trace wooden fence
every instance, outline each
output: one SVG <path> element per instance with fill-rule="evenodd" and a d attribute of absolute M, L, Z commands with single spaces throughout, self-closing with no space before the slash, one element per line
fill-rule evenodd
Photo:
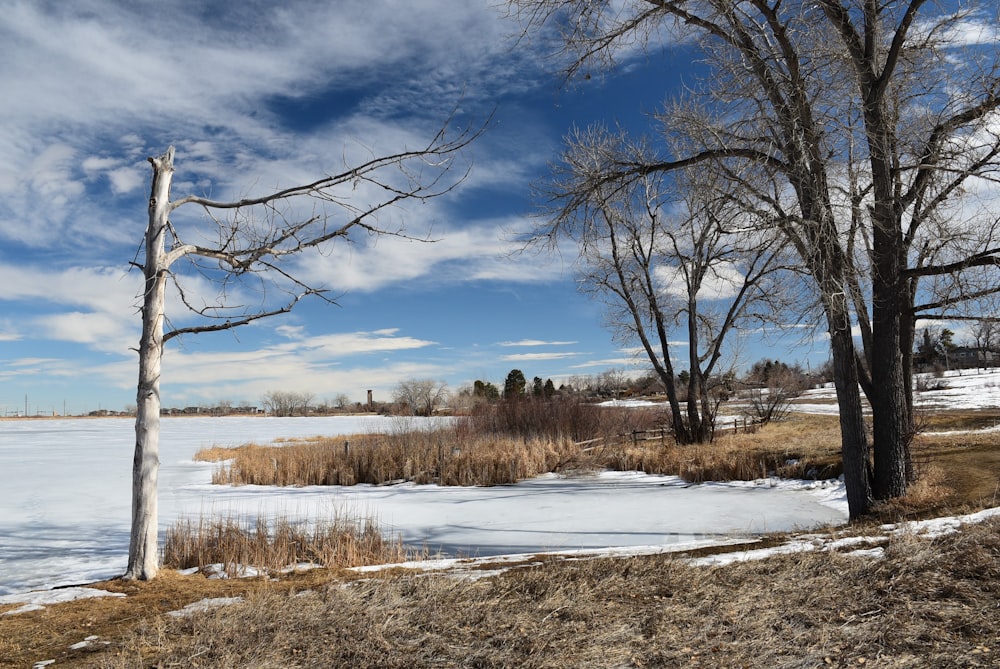
<path fill-rule="evenodd" d="M 622 433 L 615 435 L 614 440 L 602 437 L 574 443 L 584 452 L 616 443 L 630 441 L 633 446 L 637 446 L 640 442 L 657 441 L 665 445 L 672 436 L 672 429 L 665 427 L 642 430 L 634 430 L 628 433 Z M 738 434 L 742 432 L 748 434 L 756 433 L 763 423 L 758 418 L 744 417 L 734 417 L 731 421 L 718 421 L 715 430 L 715 434 L 730 433 Z"/>

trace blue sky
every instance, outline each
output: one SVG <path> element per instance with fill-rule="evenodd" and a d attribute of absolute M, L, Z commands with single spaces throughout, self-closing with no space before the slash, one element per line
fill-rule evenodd
<path fill-rule="evenodd" d="M 511 40 L 518 28 L 489 2 L 442 0 L 401 3 L 376 0 L 261 2 L 177 2 L 167 10 L 157 3 L 86 0 L 72 3 L 3 1 L 0 31 L 0 292 L 0 414 L 20 411 L 74 414 L 135 404 L 140 273 L 129 269 L 145 230 L 149 172 L 147 158 L 176 145 L 175 199 L 189 193 L 227 199 L 309 181 L 343 167 L 343 159 L 367 150 L 385 154 L 426 141 L 457 105 L 464 120 L 480 121 L 495 114 L 488 130 L 462 157 L 473 165 L 469 178 L 448 196 L 399 212 L 411 234 L 432 233 L 433 245 L 386 238 L 372 246 L 337 247 L 315 272 L 338 298 L 339 307 L 316 300 L 302 302 L 292 313 L 231 332 L 188 336 L 168 343 L 162 386 L 164 406 L 258 401 L 269 390 L 303 390 L 323 401 L 344 393 L 355 402 L 373 388 L 376 400 L 387 400 L 399 380 L 434 377 L 456 390 L 478 378 L 500 383 L 511 368 L 559 382 L 612 368 L 644 369 L 634 352 L 616 345 L 603 325 L 601 305 L 576 291 L 572 248 L 559 255 L 514 255 L 513 237 L 527 229 L 533 209 L 529 187 L 546 173 L 570 127 L 599 120 L 636 127 L 691 70 L 690 57 L 682 48 L 634 60 L 618 75 L 561 87 L 556 65 L 537 43 Z M 745 340 L 738 360 L 744 367 L 763 356 L 820 363 L 827 358 L 825 344 L 795 335 L 765 345 Z M 174 323 L 185 324 L 183 314 L 173 310 Z"/>

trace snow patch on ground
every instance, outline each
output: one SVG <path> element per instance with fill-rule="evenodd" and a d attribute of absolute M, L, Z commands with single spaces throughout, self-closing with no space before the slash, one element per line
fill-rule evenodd
<path fill-rule="evenodd" d="M 185 617 L 215 608 L 231 605 L 242 601 L 243 597 L 221 597 L 217 598 L 206 598 L 187 605 L 180 610 L 170 611 L 166 615 L 177 618 Z"/>
<path fill-rule="evenodd" d="M 89 598 L 104 597 L 126 597 L 121 593 L 115 593 L 94 588 L 82 587 L 72 587 L 52 590 L 36 591 L 0 596 L 0 605 L 17 604 L 23 604 L 23 606 L 5 613 L 4 615 L 12 615 L 36 610 L 40 610 L 49 605 Z"/>

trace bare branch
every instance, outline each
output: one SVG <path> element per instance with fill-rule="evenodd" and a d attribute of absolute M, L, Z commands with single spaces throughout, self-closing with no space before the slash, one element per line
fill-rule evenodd
<path fill-rule="evenodd" d="M 322 291 L 308 291 L 295 296 L 293 300 L 279 308 L 246 315 L 235 320 L 227 318 L 224 323 L 177 328 L 165 333 L 163 337 L 164 343 L 180 335 L 224 331 L 233 329 L 261 319 L 289 312 L 305 296 L 319 293 Z"/>

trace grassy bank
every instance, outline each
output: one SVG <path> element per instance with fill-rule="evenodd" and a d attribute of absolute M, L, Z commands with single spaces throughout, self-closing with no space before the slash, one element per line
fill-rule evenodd
<path fill-rule="evenodd" d="M 889 668 L 997 666 L 1000 613 L 1000 522 L 995 521 L 932 540 L 903 535 L 887 540 L 882 558 L 835 552 L 797 554 L 717 567 L 696 567 L 670 556 L 552 562 L 479 580 L 396 572 L 369 579 L 323 571 L 279 581 L 211 581 L 170 575 L 151 583 L 108 583 L 102 587 L 130 594 L 125 600 L 79 602 L 0 620 L 1 666 L 29 666 L 34 660 L 57 657 L 57 666 L 126 669 L 145 667 L 538 667 L 870 667 Z M 181 617 L 162 615 L 203 597 L 242 596 L 239 603 Z M 83 649 L 67 650 L 68 640 L 78 641 L 90 634 L 100 641 Z"/>

